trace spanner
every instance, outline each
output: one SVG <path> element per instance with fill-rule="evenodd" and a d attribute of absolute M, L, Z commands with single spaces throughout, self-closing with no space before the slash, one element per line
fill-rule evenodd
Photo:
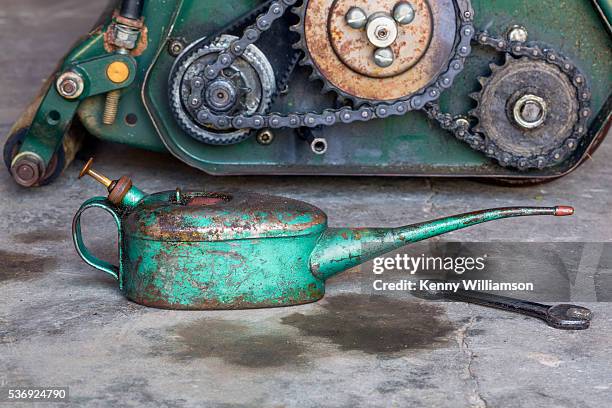
<path fill-rule="evenodd" d="M 449 300 L 470 303 L 517 313 L 537 318 L 543 320 L 550 326 L 557 329 L 570 330 L 583 330 L 588 328 L 593 315 L 589 309 L 580 306 L 568 304 L 548 305 L 482 292 L 459 289 L 456 291 L 430 290 L 414 293 L 418 296 L 430 300 Z"/>

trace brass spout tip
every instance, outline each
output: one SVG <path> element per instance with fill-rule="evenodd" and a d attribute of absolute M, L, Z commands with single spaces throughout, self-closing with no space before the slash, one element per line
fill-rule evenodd
<path fill-rule="evenodd" d="M 567 206 L 559 206 L 555 207 L 555 216 L 569 216 L 573 215 L 575 211 L 573 207 Z"/>
<path fill-rule="evenodd" d="M 100 183 L 104 185 L 107 189 L 111 189 L 113 183 L 110 179 L 91 168 L 93 162 L 93 158 L 90 158 L 83 168 L 80 172 L 78 178 L 80 179 L 86 175 L 88 175 Z"/>
<path fill-rule="evenodd" d="M 83 178 L 86 175 L 88 175 L 94 160 L 94 159 L 92 156 L 87 162 L 80 172 L 78 178 L 79 179 Z"/>

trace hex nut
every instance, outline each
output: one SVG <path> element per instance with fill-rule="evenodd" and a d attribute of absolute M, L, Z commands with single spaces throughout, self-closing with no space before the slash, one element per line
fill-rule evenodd
<path fill-rule="evenodd" d="M 83 94 L 84 90 L 84 81 L 80 75 L 73 71 L 67 71 L 59 76 L 56 82 L 56 88 L 58 92 L 63 98 L 68 99 L 77 99 Z"/>

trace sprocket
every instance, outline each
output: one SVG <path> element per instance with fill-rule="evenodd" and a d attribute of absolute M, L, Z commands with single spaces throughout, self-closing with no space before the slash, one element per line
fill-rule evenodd
<path fill-rule="evenodd" d="M 398 2 L 394 0 L 304 0 L 301 5 L 292 10 L 301 20 L 290 29 L 300 35 L 300 40 L 293 46 L 305 54 L 299 65 L 310 67 L 312 73 L 309 79 L 323 81 L 323 92 L 333 91 L 342 99 L 352 101 L 354 106 L 371 105 L 405 100 L 420 93 L 430 85 L 439 82 L 443 88 L 452 86 L 452 78 L 442 78 L 452 57 L 463 50 L 465 55 L 469 53 L 470 49 L 458 50 L 465 45 L 459 41 L 461 21 L 464 10 L 473 15 L 469 0 L 414 0 L 410 2 Z M 379 21 L 384 32 L 391 31 L 395 39 L 390 45 L 379 41 L 372 33 Z M 394 16 L 398 4 L 411 7 L 412 13 L 408 23 L 400 23 L 400 19 Z M 349 14 L 357 8 L 367 19 L 359 29 L 349 22 Z M 380 60 L 382 54 L 391 60 Z"/>
<path fill-rule="evenodd" d="M 250 45 L 241 57 L 235 60 L 232 65 L 224 69 L 215 81 L 207 81 L 203 73 L 204 68 L 220 54 L 225 51 L 236 37 L 224 34 L 211 43 L 190 54 L 186 60 L 180 62 L 170 80 L 170 100 L 173 113 L 179 124 L 192 138 L 208 144 L 223 145 L 238 143 L 249 136 L 249 131 L 240 129 L 220 130 L 208 128 L 206 123 L 201 119 L 204 112 L 201 108 L 205 106 L 215 112 L 257 114 L 266 112 L 270 104 L 276 88 L 274 70 L 264 54 L 255 45 Z"/>
<path fill-rule="evenodd" d="M 503 65 L 491 65 L 491 75 L 479 78 L 482 90 L 470 96 L 477 101 L 477 107 L 470 113 L 478 122 L 473 130 L 484 137 L 488 156 L 496 158 L 502 165 L 516 167 L 522 169 L 551 167 L 566 160 L 579 143 L 575 136 L 575 130 L 580 118 L 580 100 L 571 78 L 555 65 L 541 59 L 531 59 L 527 57 L 516 58 L 508 54 Z"/>

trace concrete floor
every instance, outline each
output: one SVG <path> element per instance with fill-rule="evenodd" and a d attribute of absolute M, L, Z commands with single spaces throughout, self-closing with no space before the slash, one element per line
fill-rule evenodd
<path fill-rule="evenodd" d="M 0 386 L 70 386 L 71 406 L 114 407 L 320 407 L 461 406 L 488 407 L 612 407 L 612 356 L 609 339 L 612 334 L 612 305 L 605 303 L 588 303 L 597 315 L 590 330 L 582 332 L 559 332 L 536 320 L 469 305 L 409 302 L 397 297 L 369 297 L 360 295 L 366 267 L 330 281 L 327 298 L 316 304 L 285 309 L 220 312 L 177 312 L 144 308 L 123 298 L 112 279 L 84 264 L 75 253 L 70 236 L 71 217 L 84 200 L 104 191 L 91 180 L 76 182 L 79 161 L 53 186 L 27 191 L 16 186 L 5 171 L 0 171 L 0 228 L 5 232 L 0 238 Z M 332 225 L 399 225 L 477 208 L 510 205 L 573 204 L 578 211 L 574 219 L 537 219 L 504 221 L 450 234 L 445 240 L 486 241 L 612 241 L 612 197 L 610 193 L 612 141 L 606 141 L 593 159 L 577 172 L 557 182 L 537 187 L 510 189 L 463 181 L 340 178 L 208 177 L 169 157 L 100 143 L 97 153 L 97 167 L 109 176 L 130 175 L 142 189 L 152 192 L 180 186 L 195 188 L 262 191 L 307 200 L 327 211 Z M 105 2 L 22 0 L 4 0 L 0 9 L 0 87 L 0 132 L 4 135 L 71 41 L 88 29 Z M 84 227 L 92 236 L 87 241 L 95 253 L 111 260 L 115 254 L 116 234 L 109 218 L 93 213 Z"/>

